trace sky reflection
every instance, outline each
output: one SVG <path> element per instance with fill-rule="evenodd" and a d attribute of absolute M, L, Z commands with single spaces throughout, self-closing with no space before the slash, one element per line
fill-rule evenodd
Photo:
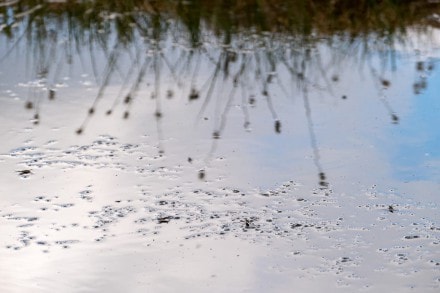
<path fill-rule="evenodd" d="M 293 288 L 351 292 L 361 290 L 396 291 L 417 289 L 421 292 L 438 290 L 437 255 L 439 240 L 438 209 L 440 184 L 439 89 L 438 38 L 438 30 L 422 31 L 409 27 L 395 34 L 380 26 L 370 34 L 357 30 L 348 34 L 326 32 L 292 35 L 282 29 L 273 34 L 247 30 L 237 32 L 226 23 L 205 22 L 199 26 L 187 19 L 161 21 L 156 14 L 127 14 L 127 18 L 106 12 L 96 18 L 104 22 L 83 23 L 73 35 L 86 38 L 68 38 L 68 22 L 50 22 L 47 28 L 25 16 L 15 28 L 4 26 L 2 32 L 13 29 L 14 35 L 0 35 L 0 166 L 2 173 L 0 180 L 0 291 L 69 291 L 74 287 L 84 291 L 172 292 L 176 290 L 196 292 L 215 291 L 287 292 Z M 28 19 L 40 35 L 24 36 Z M 160 30 L 186 24 L 185 30 Z M 71 21 L 86 21 L 82 16 Z"/>
<path fill-rule="evenodd" d="M 407 117 L 401 123 L 401 127 L 392 130 L 390 134 L 398 139 L 393 142 L 396 150 L 390 155 L 393 163 L 396 167 L 395 175 L 402 181 L 427 180 L 431 180 L 435 182 L 440 182 L 439 171 L 440 151 L 440 134 L 438 127 L 440 120 L 440 102 L 439 98 L 440 88 L 438 81 L 440 77 L 438 69 L 428 76 L 426 81 L 431 85 L 419 95 L 412 96 L 413 104 Z"/>

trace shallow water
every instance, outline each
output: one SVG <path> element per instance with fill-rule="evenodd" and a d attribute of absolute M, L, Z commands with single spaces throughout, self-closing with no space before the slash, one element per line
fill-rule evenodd
<path fill-rule="evenodd" d="M 12 41 L 0 38 L 0 69 L 1 175 L 0 182 L 0 290 L 6 292 L 121 292 L 176 292 L 258 292 L 323 291 L 362 291 L 437 292 L 440 286 L 440 228 L 439 217 L 440 163 L 439 111 L 440 107 L 439 32 L 434 29 L 427 34 L 413 31 L 408 34 L 409 45 L 395 47 L 389 60 L 378 47 L 361 59 L 353 48 L 323 40 L 316 43 L 297 61 L 310 60 L 305 71 L 292 74 L 292 66 L 297 60 L 284 60 L 278 51 L 287 50 L 282 41 L 271 49 L 250 44 L 249 48 L 221 47 L 209 36 L 202 50 L 194 52 L 187 65 L 178 57 L 192 50 L 171 38 L 163 41 L 158 52 L 141 41 L 118 52 L 116 71 L 106 78 L 112 53 L 98 47 L 87 51 L 83 48 L 64 64 L 65 39 L 55 43 L 58 56 L 48 55 L 21 42 L 11 50 Z M 268 52 L 272 52 L 279 63 L 273 72 Z M 49 68 L 48 73 L 38 76 L 41 66 Z M 224 67 L 227 56 L 233 56 L 228 69 Z M 250 36 L 258 43 L 263 36 Z"/>

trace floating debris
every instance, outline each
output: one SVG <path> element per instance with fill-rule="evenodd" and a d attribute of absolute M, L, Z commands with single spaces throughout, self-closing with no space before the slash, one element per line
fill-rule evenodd
<path fill-rule="evenodd" d="M 205 170 L 201 169 L 203 170 L 199 170 L 198 174 L 198 178 L 201 180 L 203 180 L 204 179 L 206 174 L 205 175 Z"/>
<path fill-rule="evenodd" d="M 276 120 L 275 123 L 275 132 L 277 133 L 281 133 L 281 122 L 278 120 Z"/>
<path fill-rule="evenodd" d="M 124 100 L 125 105 L 126 104 L 129 104 L 132 100 L 131 96 L 129 95 L 127 95 Z"/>
<path fill-rule="evenodd" d="M 256 100 L 254 96 L 251 96 L 248 101 L 248 102 L 250 105 L 254 105 L 256 102 Z"/>
<path fill-rule="evenodd" d="M 161 217 L 158 217 L 157 220 L 159 224 L 166 224 L 168 223 L 173 219 L 175 218 L 172 216 L 165 216 Z"/>
<path fill-rule="evenodd" d="M 50 100 L 54 100 L 55 98 L 55 90 L 51 89 L 50 88 L 48 95 L 48 99 Z"/>
<path fill-rule="evenodd" d="M 381 81 L 382 86 L 386 88 L 390 86 L 391 84 L 389 80 L 383 79 Z"/>
<path fill-rule="evenodd" d="M 192 88 L 189 96 L 189 100 L 192 101 L 190 100 L 195 100 L 199 98 L 199 93 L 196 89 Z"/>
<path fill-rule="evenodd" d="M 16 171 L 20 177 L 21 176 L 22 178 L 26 178 L 33 174 L 31 170 L 27 169 L 22 170 Z"/>
<path fill-rule="evenodd" d="M 29 101 L 25 103 L 25 108 L 28 109 L 33 109 L 34 106 L 32 102 L 30 101 Z"/>

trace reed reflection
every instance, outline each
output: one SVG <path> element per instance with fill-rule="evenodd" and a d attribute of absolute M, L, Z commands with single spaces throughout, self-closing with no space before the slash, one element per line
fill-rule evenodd
<path fill-rule="evenodd" d="M 192 103 L 201 102 L 196 121 L 202 120 L 209 109 L 213 111 L 211 148 L 204 160 L 206 166 L 199 173 L 199 178 L 204 179 L 213 157 L 227 127 L 237 127 L 226 123 L 233 103 L 240 104 L 243 120 L 242 126 L 248 132 L 253 128 L 248 108 L 265 105 L 271 115 L 274 133 L 283 135 L 283 121 L 278 115 L 276 98 L 272 95 L 275 88 L 291 99 L 294 95 L 290 87 L 296 87 L 302 96 L 312 150 L 320 188 L 328 188 L 329 181 L 320 159 L 319 142 L 314 126 L 308 92 L 313 90 L 337 98 L 334 89 L 340 80 L 338 70 L 348 56 L 355 59 L 359 67 L 368 66 L 372 77 L 376 81 L 378 96 L 392 123 L 399 123 L 399 115 L 386 97 L 386 91 L 393 85 L 385 78 L 386 72 L 396 70 L 395 51 L 397 46 L 405 45 L 409 30 L 415 28 L 426 31 L 440 26 L 434 15 L 440 11 L 440 4 L 423 1 L 356 1 L 275 1 L 200 1 L 120 1 L 54 2 L 39 0 L 20 0 L 0 3 L 0 31 L 2 38 L 10 40 L 6 51 L 0 58 L 0 64 L 21 46 L 26 48 L 26 54 L 30 61 L 26 70 L 30 86 L 25 108 L 33 112 L 33 124 L 39 124 L 42 118 L 40 110 L 45 100 L 56 101 L 56 87 L 60 82 L 60 76 L 77 60 L 90 63 L 99 90 L 75 133 L 83 134 L 96 113 L 102 99 L 108 97 L 104 92 L 116 78 L 122 85 L 110 108 L 104 110 L 107 117 L 121 109 L 123 119 L 128 119 L 137 99 L 155 99 L 155 108 L 151 111 L 156 119 L 159 152 L 164 153 L 162 122 L 167 116 L 162 106 L 163 98 L 172 99 L 176 93 L 184 95 Z M 421 73 L 414 82 L 414 93 L 419 94 L 428 87 L 426 76 L 434 69 L 434 62 L 429 60 L 416 62 L 416 70 Z M 139 97 L 139 92 L 153 84 L 150 97 Z M 106 63 L 103 69 L 97 62 L 97 55 L 105 55 Z M 381 65 L 370 63 L 372 55 L 380 55 Z M 322 59 L 324 54 L 330 54 L 332 62 L 327 63 Z M 174 80 L 171 85 L 164 82 L 165 77 Z"/>

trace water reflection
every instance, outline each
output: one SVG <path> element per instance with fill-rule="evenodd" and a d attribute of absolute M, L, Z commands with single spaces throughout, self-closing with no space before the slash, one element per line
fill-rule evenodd
<path fill-rule="evenodd" d="M 210 106 L 214 106 L 212 146 L 206 160 L 208 166 L 227 124 L 230 109 L 240 94 L 244 129 L 251 130 L 252 125 L 248 107 L 255 107 L 258 99 L 264 101 L 273 119 L 275 133 L 281 134 L 283 126 L 274 102 L 273 92 L 280 91 L 289 98 L 298 94 L 302 94 L 312 148 L 320 186 L 324 188 L 328 186 L 327 177 L 320 162 L 319 145 L 314 129 L 308 91 L 317 91 L 333 96 L 340 78 L 339 72 L 347 63 L 347 56 L 360 67 L 367 66 L 376 81 L 380 100 L 394 125 L 400 122 L 399 116 L 386 97 L 386 90 L 392 86 L 386 76 L 388 71 L 395 71 L 398 48 L 409 44 L 409 26 L 426 31 L 437 25 L 435 17 L 439 5 L 414 1 L 402 4 L 386 1 L 380 3 L 362 2 L 353 10 L 345 1 L 323 4 L 318 8 L 310 1 L 279 5 L 256 1 L 245 1 L 239 5 L 221 1 L 213 8 L 204 1 L 171 1 L 166 3 L 138 1 L 93 1 L 85 3 L 34 1 L 3 2 L 0 12 L 1 32 L 9 40 L 0 62 L 4 62 L 14 52 L 24 52 L 29 60 L 26 66 L 29 92 L 25 108 L 33 111 L 33 122 L 36 126 L 43 118 L 40 114 L 45 95 L 50 100 L 55 100 L 58 86 L 64 84 L 59 78 L 78 61 L 82 66 L 91 68 L 99 89 L 76 133 L 83 134 L 96 112 L 108 86 L 116 82 L 122 85 L 105 115 L 112 115 L 118 107 L 123 108 L 122 119 L 128 119 L 141 89 L 152 84 L 151 99 L 155 100 L 154 114 L 157 126 L 159 153 L 165 152 L 162 143 L 165 136 L 160 125 L 164 114 L 162 107 L 163 98 L 172 99 L 175 92 L 187 96 L 190 102 L 202 100 L 196 119 L 201 120 Z M 432 59 L 416 62 L 416 70 L 422 74 L 414 82 L 414 93 L 419 94 L 428 87 L 426 76 L 435 68 Z M 100 68 L 103 59 L 106 65 Z M 296 87 L 299 91 L 288 89 Z"/>
<path fill-rule="evenodd" d="M 115 263 L 143 265 L 137 259 L 160 259 L 168 264 L 141 270 L 154 277 L 176 271 L 182 275 L 169 278 L 188 283 L 189 267 L 177 260 L 182 255 L 193 260 L 198 248 L 186 248 L 199 241 L 210 248 L 228 242 L 239 251 L 231 257 L 229 245 L 213 249 L 235 264 L 239 254 L 245 256 L 243 278 L 243 288 L 255 283 L 258 273 L 266 276 L 268 264 L 283 267 L 300 283 L 304 277 L 320 278 L 331 275 L 330 286 L 339 281 L 354 291 L 375 284 L 377 290 L 401 288 L 411 276 L 420 289 L 438 288 L 432 267 L 438 242 L 438 143 L 438 86 L 431 81 L 438 79 L 438 4 L 416 1 L 402 3 L 357 1 L 355 7 L 348 1 L 213 1 L 100 1 L 78 2 L 20 1 L 0 2 L 0 90 L 3 146 L 0 160 L 5 175 L 0 180 L 8 195 L 0 197 L 0 215 L 5 232 L 0 245 L 7 247 L 0 275 L 13 266 L 15 256 L 26 264 L 28 255 L 40 260 L 42 251 L 60 260 L 71 260 L 65 250 L 72 248 L 75 260 L 97 250 L 96 246 L 115 249 L 115 255 L 96 256 L 96 266 L 89 265 L 91 289 L 96 279 L 108 279 L 95 271 L 110 263 L 114 274 L 120 271 Z M 268 250 L 255 249 L 241 240 L 268 246 Z M 400 277 L 401 267 L 405 273 L 422 272 L 424 282 L 417 274 Z M 294 285 L 290 281 L 278 288 L 283 293 Z M 387 285 L 382 284 L 384 273 L 392 277 Z M 260 265 L 248 269 L 251 260 Z M 158 275 L 157 267 L 167 268 Z"/>

